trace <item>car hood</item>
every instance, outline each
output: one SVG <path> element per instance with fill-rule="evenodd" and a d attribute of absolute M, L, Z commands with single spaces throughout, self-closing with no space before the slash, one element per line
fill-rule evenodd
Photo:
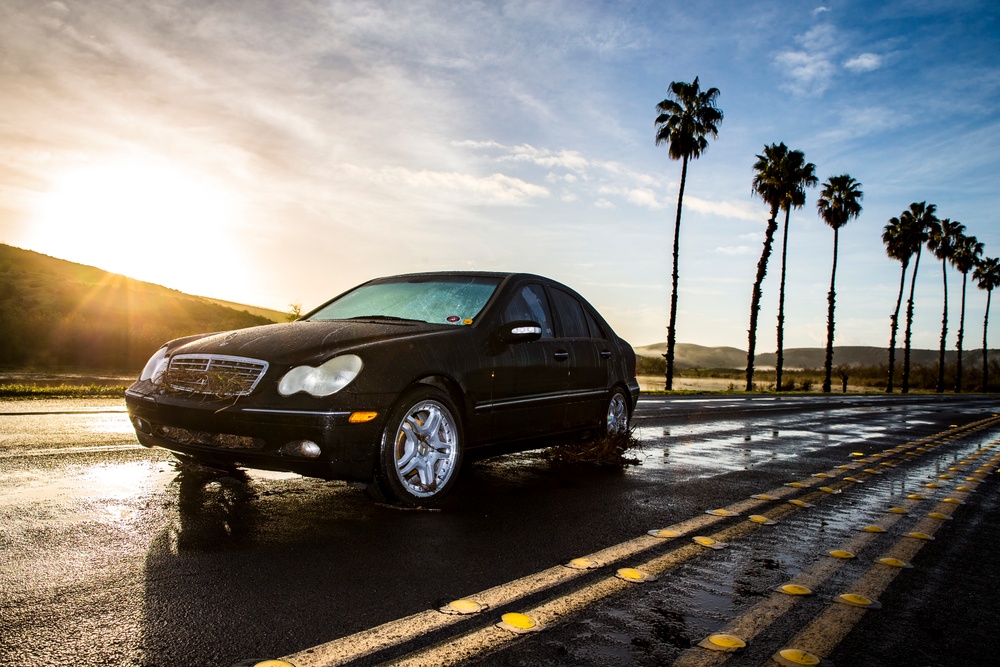
<path fill-rule="evenodd" d="M 170 350 L 170 354 L 217 354 L 261 359 L 278 364 L 300 364 L 321 361 L 342 350 L 355 349 L 379 342 L 445 333 L 457 328 L 410 322 L 394 322 L 388 323 L 359 320 L 340 320 L 336 321 L 303 321 L 254 327 L 210 334 L 185 342 Z"/>

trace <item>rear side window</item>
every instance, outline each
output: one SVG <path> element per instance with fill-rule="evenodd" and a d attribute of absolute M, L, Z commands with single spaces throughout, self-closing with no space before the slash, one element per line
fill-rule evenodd
<path fill-rule="evenodd" d="M 562 337 L 573 338 L 590 338 L 591 335 L 586 314 L 583 307 L 578 300 L 571 295 L 558 289 L 552 289 L 553 302 L 560 322 Z"/>
<path fill-rule="evenodd" d="M 528 320 L 536 322 L 542 326 L 542 339 L 554 337 L 553 321 L 548 301 L 543 286 L 536 284 L 528 284 L 519 288 L 506 306 L 504 313 L 504 322 L 510 322 Z"/>

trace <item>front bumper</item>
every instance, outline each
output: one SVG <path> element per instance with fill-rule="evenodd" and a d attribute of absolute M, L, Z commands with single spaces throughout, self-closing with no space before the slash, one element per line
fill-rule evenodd
<path fill-rule="evenodd" d="M 315 406 L 278 408 L 255 401 L 211 401 L 196 397 L 160 394 L 148 383 L 136 383 L 125 392 L 126 406 L 140 444 L 147 447 L 157 447 L 192 457 L 206 464 L 292 472 L 312 477 L 368 482 L 373 478 L 389 399 L 380 395 L 364 401 L 365 409 L 379 413 L 375 419 L 362 423 L 349 423 L 350 405 L 343 409 Z M 290 446 L 303 440 L 319 445 L 320 455 L 313 457 L 288 453 Z"/>

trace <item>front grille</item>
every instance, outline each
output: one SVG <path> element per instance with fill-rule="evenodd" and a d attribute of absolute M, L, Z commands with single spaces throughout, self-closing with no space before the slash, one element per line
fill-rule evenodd
<path fill-rule="evenodd" d="M 192 394 L 199 394 L 223 398 L 245 396 L 252 392 L 268 369 L 268 363 L 261 360 L 223 355 L 208 355 L 182 354 L 172 357 L 168 368 L 163 377 L 164 384 L 174 391 Z"/>

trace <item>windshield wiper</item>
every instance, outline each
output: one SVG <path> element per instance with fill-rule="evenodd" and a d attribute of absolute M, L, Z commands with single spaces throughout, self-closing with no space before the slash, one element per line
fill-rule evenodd
<path fill-rule="evenodd" d="M 424 323 L 423 320 L 412 319 L 395 316 L 383 315 L 376 315 L 364 315 L 351 317 L 345 319 L 352 320 L 372 320 L 407 323 Z"/>

